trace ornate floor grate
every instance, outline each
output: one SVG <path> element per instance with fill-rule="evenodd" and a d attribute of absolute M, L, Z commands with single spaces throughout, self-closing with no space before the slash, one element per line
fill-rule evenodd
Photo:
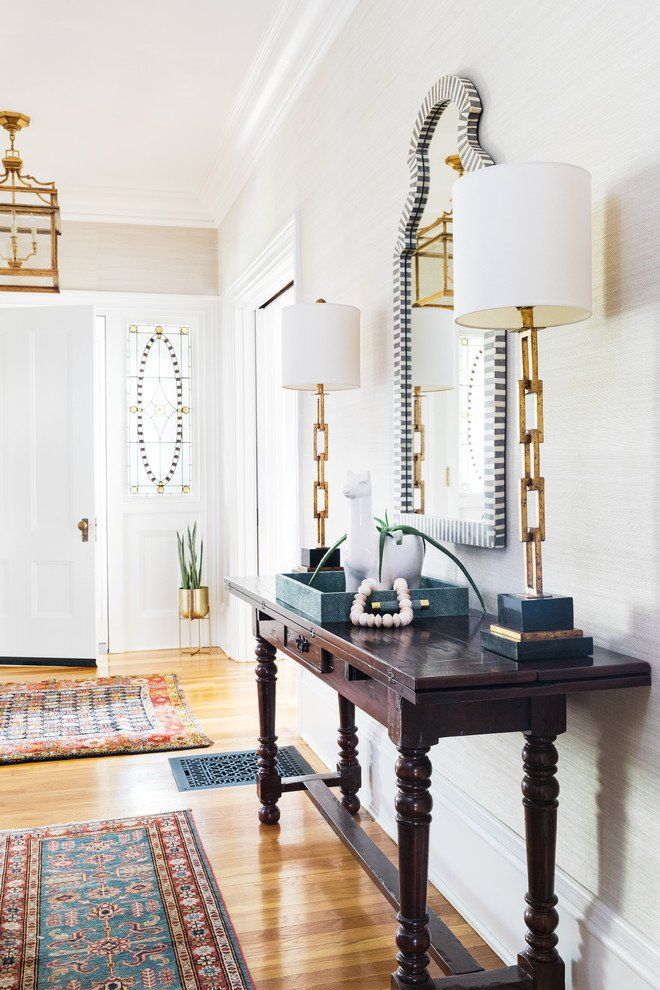
<path fill-rule="evenodd" d="M 217 753 L 200 756 L 176 758 L 171 758 L 169 762 L 179 790 L 183 791 L 252 784 L 256 782 L 257 762 L 257 754 L 255 750 L 237 752 Z M 306 761 L 295 746 L 286 746 L 278 750 L 278 769 L 283 777 L 291 777 L 314 773 L 314 769 Z"/>

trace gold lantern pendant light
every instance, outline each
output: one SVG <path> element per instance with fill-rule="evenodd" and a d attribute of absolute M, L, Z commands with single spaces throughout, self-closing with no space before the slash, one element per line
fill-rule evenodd
<path fill-rule="evenodd" d="M 60 232 L 60 219 L 57 190 L 54 182 L 42 182 L 22 172 L 23 160 L 15 142 L 17 132 L 28 126 L 31 118 L 16 111 L 0 110 L 0 125 L 10 134 L 10 146 L 5 152 L 2 159 L 4 171 L 0 176 L 0 291 L 59 292 L 57 238 Z"/>
<path fill-rule="evenodd" d="M 414 307 L 432 307 L 453 310 L 453 214 L 450 208 L 430 224 L 418 229 L 414 252 L 415 296 L 413 302 Z M 464 170 L 459 155 L 452 155 L 445 158 L 445 163 L 457 172 L 459 177 L 463 175 Z"/>

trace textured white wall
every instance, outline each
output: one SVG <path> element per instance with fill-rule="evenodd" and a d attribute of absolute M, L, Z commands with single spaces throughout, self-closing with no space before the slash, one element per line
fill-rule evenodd
<path fill-rule="evenodd" d="M 212 229 L 130 224 L 63 221 L 59 244 L 61 285 L 63 289 L 191 294 L 216 294 L 218 290 L 218 264 L 217 231 Z"/>
<path fill-rule="evenodd" d="M 656 661 L 660 628 L 657 565 L 658 388 L 657 249 L 658 192 L 650 129 L 655 126 L 652 98 L 657 89 L 657 6 L 649 0 L 576 4 L 570 0 L 448 3 L 443 0 L 363 0 L 310 84 L 269 145 L 220 231 L 220 284 L 228 287 L 295 210 L 300 212 L 302 299 L 324 298 L 360 306 L 363 313 L 362 389 L 330 397 L 332 511 L 329 536 L 344 530 L 347 516 L 338 491 L 347 468 L 373 470 L 377 508 L 391 502 L 392 370 L 391 342 L 392 254 L 398 217 L 408 187 L 406 157 L 413 119 L 425 93 L 437 77 L 450 71 L 473 78 L 484 104 L 480 141 L 497 161 L 550 160 L 573 162 L 592 172 L 594 215 L 594 316 L 588 323 L 542 333 L 540 358 L 546 398 L 546 440 L 542 457 L 549 502 L 545 570 L 547 588 L 575 596 L 577 624 L 606 646 Z M 570 699 L 568 733 L 560 741 L 562 797 L 558 858 L 562 869 L 644 934 L 658 940 L 658 837 L 660 718 L 657 694 L 645 689 Z M 520 738 L 502 736 L 442 742 L 433 755 L 440 773 L 520 833 Z M 496 592 L 521 588 L 522 551 L 515 539 L 518 450 L 514 432 L 516 353 L 511 347 L 508 485 L 509 547 L 503 551 L 458 548 L 494 605 Z M 303 498 L 310 492 L 311 470 L 305 470 Z M 304 691 L 303 706 L 315 705 L 313 693 Z"/>

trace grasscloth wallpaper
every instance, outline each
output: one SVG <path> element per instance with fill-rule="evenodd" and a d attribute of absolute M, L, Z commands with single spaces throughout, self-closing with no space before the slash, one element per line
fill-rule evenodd
<path fill-rule="evenodd" d="M 195 294 L 201 295 L 218 293 L 218 275 L 217 231 L 212 229 L 133 224 L 67 221 L 62 223 L 63 233 L 59 245 L 62 289 L 137 292 Z"/>
<path fill-rule="evenodd" d="M 339 491 L 346 469 L 372 469 L 377 507 L 391 503 L 392 361 L 391 351 L 392 255 L 398 219 L 408 183 L 406 155 L 415 114 L 430 85 L 445 72 L 466 75 L 476 83 L 484 106 L 480 142 L 496 161 L 557 160 L 585 166 L 593 175 L 594 316 L 587 323 L 543 332 L 540 344 L 541 373 L 545 383 L 546 435 L 543 454 L 548 500 L 545 570 L 547 589 L 575 595 L 577 623 L 604 645 L 656 662 L 659 637 L 658 535 L 659 333 L 657 310 L 659 194 L 654 156 L 652 93 L 657 90 L 657 23 L 652 2 L 486 2 L 449 3 L 444 0 L 362 0 L 312 81 L 284 120 L 220 230 L 220 286 L 229 286 L 296 210 L 300 214 L 302 299 L 321 297 L 360 306 L 363 316 L 362 390 L 332 395 L 327 404 L 331 430 L 331 536 L 344 530 L 346 514 Z M 558 857 L 561 868 L 645 935 L 658 940 L 658 767 L 660 763 L 660 713 L 657 691 L 646 689 L 570 699 L 568 733 L 560 740 L 562 799 Z M 433 754 L 439 771 L 516 831 L 520 831 L 520 739 L 503 736 L 444 742 Z M 460 549 L 493 607 L 497 591 L 521 588 L 522 550 L 516 541 L 518 457 L 511 390 L 508 441 L 509 544 L 505 550 Z M 515 349 L 510 347 L 509 389 L 517 378 Z M 304 690 L 303 705 L 314 705 L 312 694 Z M 311 490 L 305 473 L 303 494 Z"/>

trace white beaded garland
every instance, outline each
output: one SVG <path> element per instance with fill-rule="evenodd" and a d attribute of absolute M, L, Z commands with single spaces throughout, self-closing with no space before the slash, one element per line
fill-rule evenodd
<path fill-rule="evenodd" d="M 369 596 L 378 589 L 378 583 L 374 578 L 363 580 L 354 596 L 353 603 L 350 610 L 350 620 L 353 625 L 359 625 L 363 627 L 381 627 L 390 628 L 404 627 L 410 624 L 413 620 L 414 615 L 408 586 L 405 578 L 397 578 L 393 583 L 393 589 L 397 595 L 399 612 L 379 614 L 365 613 L 365 607 Z"/>

